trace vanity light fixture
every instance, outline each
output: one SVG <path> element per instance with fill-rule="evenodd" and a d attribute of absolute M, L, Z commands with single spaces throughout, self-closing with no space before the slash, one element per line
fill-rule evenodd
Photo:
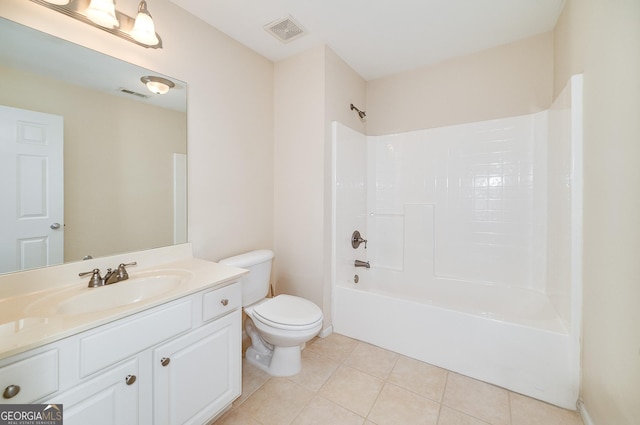
<path fill-rule="evenodd" d="M 145 0 L 142 0 L 139 5 L 137 14 L 131 34 L 134 39 L 144 44 L 151 45 L 156 45 L 159 41 L 155 31 L 155 28 L 153 20 L 147 8 L 147 4 Z"/>
<path fill-rule="evenodd" d="M 152 93 L 159 94 L 165 94 L 172 88 L 176 85 L 171 81 L 167 79 L 161 77 L 153 76 L 145 76 L 140 79 Z"/>
<path fill-rule="evenodd" d="M 135 19 L 121 12 L 116 9 L 114 0 L 29 0 L 36 3 L 108 32 L 119 37 L 144 47 L 153 48 L 162 48 L 162 42 L 155 30 L 155 25 L 147 7 L 147 0 L 141 0 L 138 6 L 138 12 Z"/>

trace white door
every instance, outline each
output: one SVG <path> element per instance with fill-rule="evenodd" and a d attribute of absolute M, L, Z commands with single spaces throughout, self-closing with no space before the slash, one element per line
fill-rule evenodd
<path fill-rule="evenodd" d="M 0 105 L 0 273 L 63 263 L 64 238 L 63 125 L 63 117 L 31 111 L 8 107 Z"/>

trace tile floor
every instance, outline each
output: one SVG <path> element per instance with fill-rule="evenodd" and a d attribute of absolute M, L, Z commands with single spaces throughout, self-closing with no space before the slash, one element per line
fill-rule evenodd
<path fill-rule="evenodd" d="M 333 334 L 323 339 L 315 338 L 302 353 L 303 365 L 301 373 L 290 378 L 273 378 L 245 362 L 243 366 L 243 395 L 233 403 L 233 408 L 217 421 L 215 425 L 460 425 L 584 425 L 578 414 L 422 362 L 337 334 Z"/>

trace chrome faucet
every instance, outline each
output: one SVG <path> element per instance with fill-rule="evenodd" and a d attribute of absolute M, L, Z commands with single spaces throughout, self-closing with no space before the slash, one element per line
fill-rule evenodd
<path fill-rule="evenodd" d="M 104 277 L 104 285 L 107 285 L 119 282 L 125 280 L 129 279 L 128 273 L 125 266 L 133 266 L 138 264 L 135 261 L 130 263 L 122 263 L 118 266 L 117 270 L 107 269 L 107 272 Z"/>
<path fill-rule="evenodd" d="M 101 276 L 100 273 L 100 269 L 96 268 L 91 271 L 80 273 L 79 274 L 80 278 L 86 275 L 91 274 L 91 277 L 89 281 L 88 286 L 90 288 L 103 286 L 104 284 L 104 280 Z"/>
<path fill-rule="evenodd" d="M 108 267 L 107 272 L 104 277 L 101 277 L 100 270 L 96 268 L 91 271 L 87 272 L 79 273 L 80 277 L 91 274 L 91 277 L 89 282 L 88 287 L 92 288 L 97 287 L 113 284 L 129 278 L 126 266 L 133 266 L 138 264 L 135 261 L 130 263 L 121 263 L 116 270 L 109 268 Z"/>
<path fill-rule="evenodd" d="M 370 267 L 370 265 L 369 261 L 367 261 L 355 260 L 354 266 L 357 267 L 363 267 L 369 269 Z"/>

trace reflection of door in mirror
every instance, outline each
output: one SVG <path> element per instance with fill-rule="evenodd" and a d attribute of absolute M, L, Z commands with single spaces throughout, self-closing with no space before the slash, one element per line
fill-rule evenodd
<path fill-rule="evenodd" d="M 59 116 L 9 107 L 0 105 L 0 188 L 0 273 L 34 268 L 62 263 L 64 250 L 63 197 L 63 118 Z"/>

